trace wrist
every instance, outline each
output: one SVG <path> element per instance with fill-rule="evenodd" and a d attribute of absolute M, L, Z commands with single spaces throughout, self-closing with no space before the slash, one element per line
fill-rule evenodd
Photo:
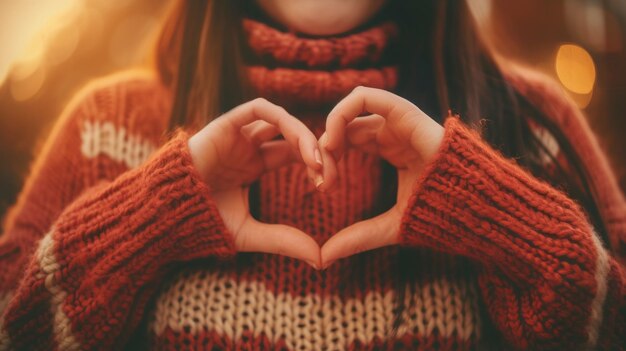
<path fill-rule="evenodd" d="M 201 138 L 198 133 L 189 138 L 187 143 L 193 165 L 202 181 L 210 186 L 210 170 L 214 168 L 213 166 L 215 158 L 214 153 L 215 155 L 213 144 L 205 142 L 206 138 Z"/>
<path fill-rule="evenodd" d="M 414 132 L 412 133 L 410 141 L 411 146 L 419 156 L 419 157 L 422 162 L 422 166 L 424 166 L 432 161 L 442 145 L 445 133 L 445 128 L 438 123 L 426 115 L 424 123 L 417 126 Z"/>

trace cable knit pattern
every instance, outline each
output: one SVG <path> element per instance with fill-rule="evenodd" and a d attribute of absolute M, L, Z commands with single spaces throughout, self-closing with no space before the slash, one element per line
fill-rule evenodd
<path fill-rule="evenodd" d="M 156 146 L 148 140 L 142 140 L 139 136 L 128 135 L 124 127 L 118 128 L 111 122 L 89 121 L 85 121 L 81 133 L 81 138 L 82 142 L 81 149 L 82 154 L 87 158 L 94 158 L 100 155 L 106 155 L 116 161 L 124 162 L 127 167 L 131 168 L 135 168 L 140 165 L 156 150 Z"/>
<path fill-rule="evenodd" d="M 285 68 L 268 68 L 260 66 L 253 66 L 248 68 L 249 77 L 253 88 L 261 95 L 274 102 L 291 109 L 299 109 L 327 107 L 328 103 L 338 101 L 353 89 L 360 85 L 389 90 L 394 88 L 397 83 L 397 67 L 388 67 L 362 70 L 346 69 L 331 71 L 314 71 Z"/>
<path fill-rule="evenodd" d="M 302 65 L 309 68 L 350 67 L 357 65 L 372 64 L 377 64 L 391 42 L 398 34 L 398 29 L 395 23 L 386 23 L 358 33 L 335 38 L 304 39 L 292 33 L 284 33 L 266 25 L 252 20 L 246 19 L 243 24 L 248 38 L 249 47 L 259 59 L 274 62 L 279 62 L 283 65 L 288 66 Z"/>
<path fill-rule="evenodd" d="M 338 261 L 325 271 L 316 271 L 304 262 L 281 256 L 257 253 L 236 253 L 207 187 L 194 169 L 187 145 L 189 135 L 183 130 L 164 140 L 172 100 L 168 91 L 152 76 L 132 74 L 103 79 L 86 88 L 67 108 L 40 156 L 0 239 L 0 350 L 112 350 L 125 349 L 178 350 L 474 350 L 497 344 L 496 349 L 584 349 L 623 350 L 625 273 L 597 239 L 580 208 L 563 194 L 539 181 L 489 147 L 455 117 L 447 119 L 444 143 L 416 185 L 401 225 L 403 245 L 366 252 Z M 316 113 L 361 84 L 393 90 L 397 78 L 396 67 L 384 67 L 381 60 L 398 31 L 393 24 L 384 24 L 340 38 L 304 39 L 246 19 L 244 25 L 255 61 L 248 69 L 256 94 L 305 112 L 301 120 L 319 136 L 324 130 L 324 117 Z M 293 164 L 263 175 L 258 182 L 258 215 L 262 221 L 292 225 L 310 234 L 320 244 L 345 226 L 384 211 L 381 205 L 389 196 L 378 157 L 351 149 L 338 164 L 338 173 L 358 176 L 342 177 L 337 191 L 322 195 L 309 183 L 304 165 Z M 620 217 L 626 210 L 608 168 L 599 167 L 593 171 L 599 201 L 612 238 L 626 238 Z M 578 145 L 592 145 L 583 149 L 589 168 L 605 162 L 584 124 L 575 124 L 579 115 L 563 108 L 546 111 Z M 510 82 L 538 106 L 568 106 L 567 101 L 535 80 L 509 74 Z"/>
<path fill-rule="evenodd" d="M 360 85 L 383 89 L 392 90 L 397 84 L 397 66 L 381 67 L 381 61 L 387 48 L 394 43 L 398 33 L 398 27 L 393 23 L 384 23 L 361 32 L 334 38 L 303 39 L 292 33 L 281 32 L 257 21 L 246 19 L 243 24 L 247 39 L 255 61 L 248 67 L 249 79 L 253 88 L 260 95 L 291 110 L 320 110 L 338 101 L 354 88 Z"/>

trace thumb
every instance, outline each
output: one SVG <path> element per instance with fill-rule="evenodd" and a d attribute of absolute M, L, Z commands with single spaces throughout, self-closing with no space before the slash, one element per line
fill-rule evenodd
<path fill-rule="evenodd" d="M 235 244 L 238 251 L 245 252 L 261 252 L 282 255 L 302 260 L 317 269 L 321 267 L 319 251 L 319 247 L 317 243 L 312 237 L 293 227 L 285 225 L 275 224 L 268 224 L 260 222 L 250 217 L 249 216 L 240 229 L 235 240 Z"/>
<path fill-rule="evenodd" d="M 345 228 L 333 236 L 322 246 L 321 254 L 322 270 L 331 265 L 336 260 L 354 255 L 358 253 L 374 249 L 399 243 L 399 233 L 400 219 L 396 210 L 392 209 L 376 217 L 355 223 Z"/>

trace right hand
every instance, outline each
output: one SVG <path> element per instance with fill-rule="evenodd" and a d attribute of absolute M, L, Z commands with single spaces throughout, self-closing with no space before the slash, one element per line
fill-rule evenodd
<path fill-rule="evenodd" d="M 212 197 L 228 230 L 232 234 L 237 251 L 246 252 L 261 252 L 284 255 L 303 260 L 316 268 L 321 267 L 319 246 L 313 238 L 296 228 L 285 225 L 261 223 L 253 218 L 249 211 L 249 186 L 264 173 L 292 162 L 303 162 L 311 173 L 321 173 L 322 165 L 316 137 L 301 121 L 289 114 L 281 107 L 260 98 L 243 104 L 215 119 L 190 138 L 188 142 L 192 159 L 197 170 L 211 190 Z M 285 140 L 272 140 L 282 134 Z"/>

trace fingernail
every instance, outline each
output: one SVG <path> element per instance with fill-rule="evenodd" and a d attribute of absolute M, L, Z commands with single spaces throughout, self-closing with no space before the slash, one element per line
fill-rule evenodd
<path fill-rule="evenodd" d="M 314 268 L 314 269 L 319 270 L 319 265 L 318 267 L 317 263 L 313 262 L 314 261 L 305 260 L 308 264 Z"/>
<path fill-rule="evenodd" d="M 333 264 L 336 260 L 331 260 L 333 261 L 330 261 L 324 264 L 323 269 L 326 269 Z"/>
<path fill-rule="evenodd" d="M 315 149 L 314 153 L 315 159 L 315 160 L 319 165 L 323 165 L 321 154 L 319 150 L 320 149 Z"/>
<path fill-rule="evenodd" d="M 318 188 L 318 190 L 323 183 L 324 183 L 323 176 L 321 174 L 317 174 L 314 180 L 316 188 Z"/>

